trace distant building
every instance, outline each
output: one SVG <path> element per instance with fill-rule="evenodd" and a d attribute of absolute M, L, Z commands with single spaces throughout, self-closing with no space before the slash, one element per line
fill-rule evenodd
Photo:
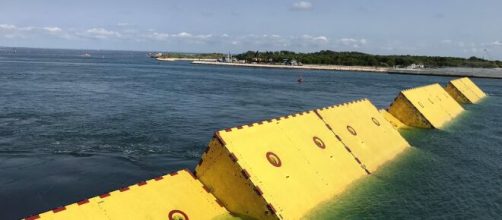
<path fill-rule="evenodd" d="M 163 54 L 159 52 L 157 53 L 149 53 L 149 56 L 152 58 L 159 58 L 159 57 L 163 56 Z"/>
<path fill-rule="evenodd" d="M 303 63 L 299 62 L 295 59 L 290 59 L 292 60 L 286 59 L 284 59 L 283 62 L 284 65 L 297 66 L 301 66 L 302 64 Z"/>
<path fill-rule="evenodd" d="M 228 52 L 227 56 L 226 56 L 222 58 L 218 59 L 218 62 L 220 62 L 233 63 L 238 61 L 237 58 L 235 58 L 229 53 Z"/>
<path fill-rule="evenodd" d="M 405 68 L 409 69 L 423 69 L 425 68 L 424 64 L 412 64 L 409 66 Z"/>

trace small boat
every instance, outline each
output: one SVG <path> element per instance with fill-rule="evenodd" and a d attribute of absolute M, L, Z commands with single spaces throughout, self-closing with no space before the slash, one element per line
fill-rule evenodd
<path fill-rule="evenodd" d="M 297 80 L 298 83 L 303 83 L 304 80 L 302 76 L 300 76 Z"/>

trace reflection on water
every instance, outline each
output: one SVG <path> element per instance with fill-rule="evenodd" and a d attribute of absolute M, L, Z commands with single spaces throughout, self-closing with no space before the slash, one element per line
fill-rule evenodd
<path fill-rule="evenodd" d="M 193 168 L 215 130 L 366 97 L 379 107 L 386 107 L 401 89 L 436 82 L 446 83 L 451 78 L 363 73 L 241 68 L 191 65 L 187 63 L 160 63 L 148 58 L 142 52 L 87 51 L 92 57 L 81 57 L 82 51 L 61 50 L 18 49 L 16 54 L 0 51 L 0 177 L 0 219 L 19 218 L 106 192 L 186 167 Z M 476 81 L 491 97 L 482 104 L 468 107 L 469 111 L 445 131 L 415 130 L 404 133 L 415 147 L 386 168 L 363 180 L 335 204 L 330 204 L 318 214 L 345 217 L 382 217 L 395 216 L 404 218 L 429 215 L 467 218 L 471 212 L 477 217 L 493 217 L 501 208 L 501 142 L 502 132 L 498 127 L 501 90 L 502 81 L 480 79 Z M 300 74 L 305 78 L 302 84 L 295 82 Z"/>

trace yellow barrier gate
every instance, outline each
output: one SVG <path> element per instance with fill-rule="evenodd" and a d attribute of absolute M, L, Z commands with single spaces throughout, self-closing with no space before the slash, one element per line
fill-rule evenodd
<path fill-rule="evenodd" d="M 380 109 L 379 111 L 382 116 L 392 125 L 395 127 L 393 128 L 399 129 L 403 128 L 407 128 L 408 126 L 403 123 L 398 119 L 391 114 L 385 109 Z"/>
<path fill-rule="evenodd" d="M 188 171 L 183 170 L 175 173 L 163 176 L 127 187 L 108 193 L 72 204 L 54 209 L 50 211 L 26 218 L 30 220 L 37 219 L 59 219 L 63 220 L 80 219 L 87 219 L 91 220 L 100 219 L 142 219 L 177 220 L 200 219 L 225 218 L 231 217 L 230 213 L 216 201 L 215 197 L 206 191 L 202 184 Z"/>
<path fill-rule="evenodd" d="M 450 121 L 463 111 L 463 108 L 438 84 L 433 84 L 402 91 L 399 95 L 398 95 L 387 111 L 400 121 L 409 126 L 425 128 L 440 128 Z"/>
<path fill-rule="evenodd" d="M 374 105 L 367 99 L 325 108 L 317 110 L 318 113 L 337 136 L 341 140 L 357 159 L 361 162 L 368 172 L 374 172 L 379 166 L 392 159 L 410 145 L 407 142 L 378 111 Z"/>
<path fill-rule="evenodd" d="M 228 129 L 216 132 L 196 168 L 197 179 L 189 171 L 185 170 L 146 181 L 121 189 L 27 218 L 31 220 L 36 219 L 167 219 L 171 220 L 206 219 L 225 219 L 234 217 L 231 213 L 244 217 L 259 219 L 298 219 L 304 217 L 314 207 L 340 193 L 355 180 L 371 173 L 409 147 L 408 143 L 396 130 L 409 126 L 428 128 L 441 128 L 464 110 L 458 103 L 474 103 L 486 96 L 469 78 L 461 78 L 450 82 L 445 90 L 438 83 L 402 91 L 387 110 L 378 110 L 369 100 L 365 99 Z"/>
<path fill-rule="evenodd" d="M 297 219 L 302 217 L 318 204 L 340 193 L 353 181 L 373 171 L 380 165 L 393 157 L 409 145 L 378 112 L 368 100 L 348 104 L 350 111 L 337 112 L 338 106 L 323 110 L 312 111 L 229 129 L 217 132 L 196 169 L 196 175 L 223 204 L 230 211 L 239 215 L 260 219 Z M 362 132 L 357 142 L 345 137 L 349 135 L 338 130 L 337 124 L 349 123 Z M 379 130 L 371 136 L 368 130 Z M 366 145 L 361 145 L 361 141 L 366 141 Z"/>
<path fill-rule="evenodd" d="M 486 96 L 486 94 L 468 78 L 466 77 L 465 77 L 453 80 L 448 83 L 445 89 L 454 99 L 460 103 L 466 103 L 470 104 L 479 102 L 480 100 Z"/>

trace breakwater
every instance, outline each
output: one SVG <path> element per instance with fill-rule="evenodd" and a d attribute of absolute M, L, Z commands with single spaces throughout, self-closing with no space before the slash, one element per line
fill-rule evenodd
<path fill-rule="evenodd" d="M 458 68 L 436 68 L 414 69 L 383 67 L 353 66 L 329 65 L 305 65 L 299 66 L 268 64 L 238 63 L 231 63 L 208 61 L 193 60 L 192 64 L 207 65 L 216 65 L 223 66 L 242 67 L 265 68 L 271 68 L 315 70 L 340 71 L 367 72 L 408 75 L 421 75 L 438 76 L 461 77 L 483 78 L 502 79 L 502 69 Z"/>

